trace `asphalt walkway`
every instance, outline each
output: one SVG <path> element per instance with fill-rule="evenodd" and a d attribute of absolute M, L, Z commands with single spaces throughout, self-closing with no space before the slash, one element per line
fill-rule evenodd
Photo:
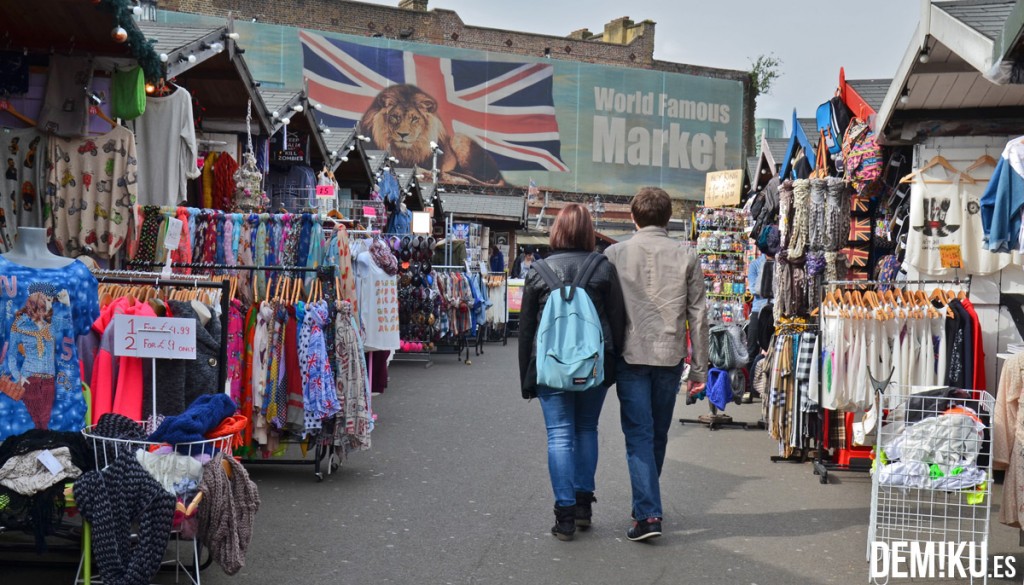
<path fill-rule="evenodd" d="M 354 454 L 339 471 L 318 484 L 308 466 L 250 466 L 263 500 L 245 570 L 231 578 L 213 566 L 201 575 L 204 585 L 243 583 L 247 585 L 388 583 L 393 584 L 731 584 L 779 585 L 867 583 L 865 552 L 870 505 L 870 479 L 867 474 L 838 473 L 830 485 L 820 485 L 809 464 L 771 463 L 776 448 L 764 430 L 725 429 L 712 432 L 700 425 L 674 425 L 661 484 L 666 511 L 665 536 L 643 544 L 626 541 L 630 507 L 629 484 L 615 393 L 610 391 L 602 417 L 594 527 L 571 542 L 560 542 L 549 534 L 553 519 L 542 415 L 538 403 L 521 400 L 517 384 L 515 339 L 507 347 L 489 345 L 466 366 L 453 355 L 436 355 L 432 369 L 411 362 L 392 365 L 390 388 L 374 402 L 379 417 L 371 451 Z M 18 569 L 0 566 L 0 583 L 71 583 L 73 572 Z M 998 524 L 994 505 L 991 553 L 1021 554 L 1016 530 Z M 728 408 L 736 420 L 757 422 L 759 404 Z M 693 418 L 707 411 L 707 404 L 684 406 L 680 400 L 676 417 Z"/>

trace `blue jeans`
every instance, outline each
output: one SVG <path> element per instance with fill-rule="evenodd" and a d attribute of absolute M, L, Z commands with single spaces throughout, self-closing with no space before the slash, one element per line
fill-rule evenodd
<path fill-rule="evenodd" d="M 633 514 L 636 520 L 643 520 L 663 516 L 659 480 L 666 452 L 668 431 L 672 423 L 673 413 L 683 368 L 683 362 L 673 367 L 662 367 L 639 365 L 630 365 L 620 359 L 617 368 L 617 392 L 620 403 L 621 426 L 624 434 L 632 489 Z"/>
<path fill-rule="evenodd" d="M 584 391 L 562 391 L 540 386 L 537 391 L 547 429 L 548 447 L 548 465 L 556 506 L 571 506 L 575 504 L 575 491 L 593 492 L 595 488 L 595 475 L 598 458 L 598 441 L 597 428 L 601 411 L 607 392 L 607 387 L 600 386 Z"/>

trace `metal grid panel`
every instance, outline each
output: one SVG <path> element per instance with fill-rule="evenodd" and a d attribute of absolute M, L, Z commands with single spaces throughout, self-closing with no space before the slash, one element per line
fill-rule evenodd
<path fill-rule="evenodd" d="M 877 430 L 876 464 L 872 474 L 871 516 L 868 537 L 868 560 L 873 552 L 872 543 L 929 543 L 970 542 L 987 550 L 991 513 L 992 483 L 990 427 L 994 398 L 985 391 L 952 391 L 957 395 L 948 398 L 951 389 L 931 390 L 945 395 L 921 394 L 929 388 L 892 385 L 880 399 L 881 412 L 889 412 Z M 988 578 L 979 578 L 979 582 L 986 583 Z"/>

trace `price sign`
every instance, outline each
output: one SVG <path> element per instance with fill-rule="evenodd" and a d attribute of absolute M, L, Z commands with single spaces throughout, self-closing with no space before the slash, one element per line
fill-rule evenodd
<path fill-rule="evenodd" d="M 960 245 L 952 244 L 947 244 L 939 246 L 941 264 L 943 268 L 961 268 L 962 264 L 961 249 Z"/>
<path fill-rule="evenodd" d="M 316 185 L 316 196 L 323 198 L 333 198 L 335 195 L 335 189 L 334 185 Z"/>
<path fill-rule="evenodd" d="M 177 250 L 180 245 L 180 240 L 183 226 L 183 222 L 175 218 L 169 218 L 164 243 L 165 248 L 169 250 Z"/>
<path fill-rule="evenodd" d="M 142 317 L 130 315 L 115 315 L 113 324 L 115 336 L 114 355 L 145 358 L 174 359 L 194 360 L 196 356 L 196 323 L 195 319 Z"/>
<path fill-rule="evenodd" d="M 711 172 L 706 174 L 706 185 L 704 201 L 705 207 L 717 207 L 734 206 L 740 204 L 743 184 L 744 170 L 731 170 L 727 171 Z"/>
<path fill-rule="evenodd" d="M 376 208 L 371 206 L 364 206 L 362 209 L 364 217 L 376 217 Z"/>

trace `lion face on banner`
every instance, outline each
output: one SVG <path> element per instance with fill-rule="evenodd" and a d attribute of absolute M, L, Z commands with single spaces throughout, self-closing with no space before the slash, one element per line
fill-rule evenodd
<path fill-rule="evenodd" d="M 439 155 L 437 163 L 442 181 L 447 182 L 499 185 L 504 182 L 493 158 L 469 137 L 458 134 L 450 137 L 437 113 L 438 104 L 435 99 L 415 86 L 407 84 L 390 86 L 379 93 L 360 121 L 359 130 L 370 137 L 376 148 L 386 151 L 400 161 L 399 165 L 405 167 L 415 166 L 424 169 L 431 169 L 433 164 L 431 142 L 436 143 L 444 154 Z"/>

